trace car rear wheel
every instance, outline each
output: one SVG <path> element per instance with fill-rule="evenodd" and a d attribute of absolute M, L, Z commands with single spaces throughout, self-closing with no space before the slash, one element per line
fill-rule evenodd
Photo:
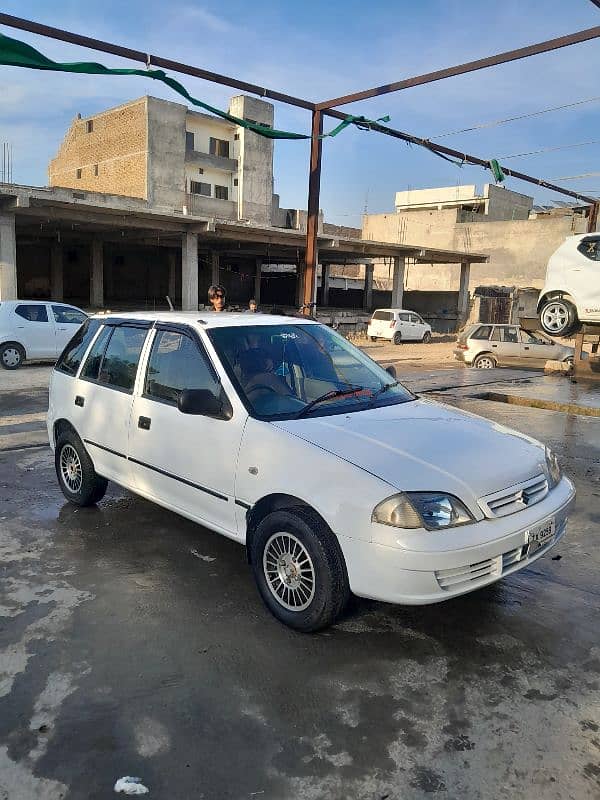
<path fill-rule="evenodd" d="M 573 331 L 577 325 L 577 314 L 575 306 L 569 301 L 563 298 L 556 298 L 551 300 L 545 301 L 540 311 L 540 321 L 543 329 L 546 333 L 557 336 L 565 336 Z"/>
<path fill-rule="evenodd" d="M 348 599 L 350 591 L 343 556 L 335 536 L 316 513 L 309 508 L 300 507 L 269 513 L 259 524 L 250 544 L 250 556 L 255 579 L 263 601 L 274 616 L 285 625 L 303 632 L 312 632 L 329 626 L 337 619 Z"/>
<path fill-rule="evenodd" d="M 16 369 L 22 365 L 25 359 L 25 352 L 22 346 L 16 343 L 5 343 L 0 349 L 0 362 L 3 368 L 10 370 Z"/>
<path fill-rule="evenodd" d="M 400 331 L 396 331 L 393 336 L 393 343 L 394 345 L 398 345 L 402 344 L 402 335 Z"/>
<path fill-rule="evenodd" d="M 59 485 L 65 497 L 72 503 L 79 506 L 90 506 L 100 501 L 106 493 L 108 481 L 96 473 L 92 462 L 79 437 L 72 432 L 64 432 L 58 439 L 55 450 L 55 467 Z"/>
<path fill-rule="evenodd" d="M 428 331 L 424 333 L 422 341 L 424 343 L 428 343 L 430 342 L 432 337 L 430 331 L 429 333 Z"/>
<path fill-rule="evenodd" d="M 473 361 L 472 366 L 479 369 L 491 369 L 496 367 L 497 365 L 496 359 L 490 354 L 481 354 L 476 357 Z"/>
<path fill-rule="evenodd" d="M 369 337 L 372 342 L 375 342 L 377 339 L 377 337 L 373 336 L 371 336 Z"/>

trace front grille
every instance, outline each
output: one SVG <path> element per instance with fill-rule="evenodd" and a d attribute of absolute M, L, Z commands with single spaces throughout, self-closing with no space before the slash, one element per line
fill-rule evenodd
<path fill-rule="evenodd" d="M 485 497 L 480 500 L 480 505 L 488 517 L 502 517 L 516 512 L 533 505 L 541 500 L 548 494 L 549 488 L 547 479 L 544 474 L 540 474 L 535 477 L 517 485 Z"/>
<path fill-rule="evenodd" d="M 472 564 L 450 569 L 436 571 L 435 576 L 440 588 L 447 591 L 472 588 L 479 582 L 486 582 L 489 577 L 500 577 L 517 565 L 528 560 L 528 545 L 523 545 L 496 557 Z M 567 518 L 564 518 L 557 526 L 555 536 L 546 544 L 534 552 L 536 557 L 543 555 L 547 550 L 563 536 L 566 531 Z"/>

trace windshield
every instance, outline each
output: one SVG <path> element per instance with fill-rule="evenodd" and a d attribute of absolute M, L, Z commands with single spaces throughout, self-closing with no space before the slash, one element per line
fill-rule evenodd
<path fill-rule="evenodd" d="M 390 374 L 337 333 L 322 324 L 292 324 L 221 327 L 211 329 L 207 332 L 224 366 L 250 413 L 263 419 L 286 419 L 303 416 L 319 416 L 363 410 L 367 408 L 413 400 L 414 396 L 405 388 L 398 384 Z"/>

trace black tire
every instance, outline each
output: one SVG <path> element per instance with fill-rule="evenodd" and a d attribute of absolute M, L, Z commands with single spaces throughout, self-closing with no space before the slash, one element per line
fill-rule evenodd
<path fill-rule="evenodd" d="M 393 336 L 393 340 L 392 340 L 394 345 L 398 345 L 402 344 L 402 335 L 400 331 L 396 331 Z"/>
<path fill-rule="evenodd" d="M 372 342 L 375 342 L 377 339 L 377 337 L 373 336 L 371 336 L 369 337 Z"/>
<path fill-rule="evenodd" d="M 25 360 L 26 354 L 24 349 L 20 344 L 13 342 L 9 342 L 3 344 L 0 348 L 0 363 L 3 368 L 9 370 L 13 370 L 19 368 Z"/>
<path fill-rule="evenodd" d="M 88 506 L 93 505 L 100 501 L 106 493 L 108 481 L 96 473 L 92 462 L 79 437 L 74 432 L 65 432 L 59 436 L 55 450 L 55 468 L 60 488 L 68 501 L 78 506 Z"/>
<path fill-rule="evenodd" d="M 494 356 L 489 353 L 482 353 L 475 357 L 472 363 L 472 367 L 482 369 L 496 368 L 497 364 L 497 360 Z"/>
<path fill-rule="evenodd" d="M 431 342 L 432 337 L 430 332 L 428 331 L 424 333 L 423 337 L 422 342 L 426 344 Z"/>
<path fill-rule="evenodd" d="M 545 299 L 540 309 L 539 317 L 542 328 L 547 333 L 554 336 L 566 336 L 574 332 L 579 325 L 576 307 L 568 300 L 564 298 Z"/>
<path fill-rule="evenodd" d="M 302 632 L 313 632 L 324 628 L 334 623 L 347 603 L 350 593 L 345 563 L 338 543 L 333 533 L 315 512 L 305 507 L 297 507 L 288 510 L 276 511 L 269 514 L 259 523 L 250 544 L 250 558 L 255 579 L 263 601 L 272 614 L 285 625 Z M 300 577 L 300 581 L 308 581 L 312 589 L 305 584 L 301 595 L 300 589 L 287 588 L 278 576 L 283 568 L 280 556 L 276 563 L 272 560 L 279 549 L 284 548 L 281 557 L 285 556 L 285 541 L 295 548 L 298 542 L 301 547 L 297 557 L 299 564 L 304 564 L 305 577 Z M 288 602 L 277 595 L 277 590 L 281 591 Z M 290 566 L 297 575 L 295 561 Z M 293 605 L 299 605 L 295 611 Z"/>

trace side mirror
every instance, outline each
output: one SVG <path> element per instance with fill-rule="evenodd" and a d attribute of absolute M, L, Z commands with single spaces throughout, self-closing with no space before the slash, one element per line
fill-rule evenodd
<path fill-rule="evenodd" d="M 391 375 L 394 380 L 398 379 L 397 378 L 396 368 L 392 365 L 388 365 L 390 366 L 386 367 L 386 372 Z"/>
<path fill-rule="evenodd" d="M 178 398 L 177 405 L 179 412 L 186 414 L 199 415 L 215 417 L 223 417 L 223 404 L 221 399 L 215 395 L 209 390 L 204 390 L 188 389 L 181 392 Z"/>

